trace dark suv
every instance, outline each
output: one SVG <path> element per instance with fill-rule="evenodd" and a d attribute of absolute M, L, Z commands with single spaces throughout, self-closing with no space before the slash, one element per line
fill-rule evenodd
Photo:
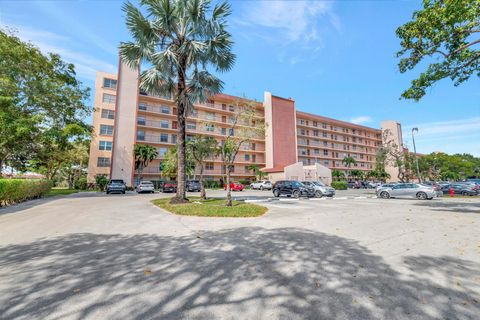
<path fill-rule="evenodd" d="M 315 197 L 315 190 L 311 187 L 309 187 L 300 182 L 297 181 L 285 180 L 282 181 L 278 181 L 274 184 L 273 189 L 273 194 L 276 198 L 282 195 L 290 196 L 288 197 L 293 196 L 294 198 L 298 198 L 302 196 L 305 197 Z"/>
<path fill-rule="evenodd" d="M 199 181 L 197 180 L 188 180 L 186 183 L 186 190 L 190 192 L 200 192 L 201 186 Z"/>
<path fill-rule="evenodd" d="M 112 179 L 112 181 L 111 179 L 107 185 L 106 189 L 106 193 L 108 194 L 113 193 L 120 193 L 125 194 L 126 190 L 126 186 L 124 181 L 121 179 Z"/>

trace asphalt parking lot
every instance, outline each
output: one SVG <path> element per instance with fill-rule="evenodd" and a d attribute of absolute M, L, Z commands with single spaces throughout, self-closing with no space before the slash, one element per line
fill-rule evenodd
<path fill-rule="evenodd" d="M 151 204 L 150 200 L 170 194 L 112 195 L 82 193 L 60 198 L 42 200 L 0 210 L 0 319 L 430 319 L 478 319 L 480 306 L 480 198 L 436 199 L 429 201 L 398 199 L 375 199 L 369 189 L 338 192 L 336 199 L 316 200 L 309 199 L 261 202 L 270 209 L 264 216 L 256 218 L 210 218 L 177 216 L 162 211 Z M 260 200 L 272 197 L 269 191 L 237 191 L 233 196 Z M 209 196 L 224 196 L 224 191 L 210 191 Z"/>

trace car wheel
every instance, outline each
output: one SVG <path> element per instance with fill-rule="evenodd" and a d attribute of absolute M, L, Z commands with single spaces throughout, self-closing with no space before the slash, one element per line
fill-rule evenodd
<path fill-rule="evenodd" d="M 264 190 L 263 186 L 260 186 L 260 190 L 263 191 Z"/>
<path fill-rule="evenodd" d="M 300 192 L 297 190 L 295 190 L 292 194 L 294 198 L 299 198 L 300 196 Z"/>
<path fill-rule="evenodd" d="M 467 196 L 470 194 L 466 191 L 464 191 L 460 194 L 463 196 Z"/>
<path fill-rule="evenodd" d="M 279 197 L 280 195 L 280 194 L 279 190 L 273 190 L 273 194 L 275 197 Z"/>
<path fill-rule="evenodd" d="M 125 194 L 126 192 L 127 191 L 123 191 L 122 194 Z"/>
<path fill-rule="evenodd" d="M 106 194 L 109 195 L 109 191 L 106 191 Z"/>
<path fill-rule="evenodd" d="M 380 193 L 380 197 L 384 199 L 388 199 L 390 198 L 390 194 L 388 192 L 384 191 Z"/>
<path fill-rule="evenodd" d="M 323 196 L 323 193 L 320 191 L 316 191 L 315 193 L 315 197 L 320 198 L 324 197 Z"/>
<path fill-rule="evenodd" d="M 419 192 L 416 194 L 416 198 L 420 200 L 423 200 L 427 199 L 427 194 L 423 192 Z"/>

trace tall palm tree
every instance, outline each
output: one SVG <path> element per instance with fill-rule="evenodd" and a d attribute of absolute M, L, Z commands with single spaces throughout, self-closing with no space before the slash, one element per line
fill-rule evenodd
<path fill-rule="evenodd" d="M 200 198 L 205 201 L 206 195 L 204 183 L 203 179 L 205 163 L 208 159 L 212 158 L 216 152 L 217 142 L 214 138 L 210 137 L 199 136 L 195 136 L 188 144 L 187 146 L 193 159 L 200 170 L 199 178 L 200 186 Z"/>
<path fill-rule="evenodd" d="M 176 197 L 171 201 L 179 203 L 188 201 L 185 194 L 186 171 L 186 139 L 185 120 L 194 103 L 201 103 L 207 101 L 210 96 L 220 93 L 223 87 L 223 82 L 209 71 L 209 67 L 217 72 L 224 72 L 231 69 L 235 61 L 235 56 L 232 52 L 233 41 L 231 35 L 226 29 L 226 19 L 231 13 L 230 5 L 226 2 L 220 3 L 211 8 L 211 0 L 140 0 L 140 6 L 146 9 L 146 16 L 130 2 L 126 2 L 123 8 L 126 14 L 126 23 L 134 41 L 120 43 L 120 58 L 131 67 L 138 68 L 142 65 L 147 65 L 147 69 L 140 74 L 140 88 L 152 94 L 173 96 L 177 106 L 178 134 L 177 138 L 178 156 L 177 182 L 178 184 Z"/>
<path fill-rule="evenodd" d="M 349 169 L 350 169 L 352 164 L 356 164 L 356 160 L 352 157 L 351 156 L 348 156 L 344 157 L 343 161 L 342 161 L 345 166 Z M 349 173 L 350 170 L 347 171 L 347 175 L 348 177 Z"/>
<path fill-rule="evenodd" d="M 150 162 L 156 158 L 157 158 L 158 154 L 157 149 L 149 145 L 136 144 L 134 147 L 135 167 L 137 169 L 138 173 L 138 182 L 140 182 L 141 178 L 141 172 L 143 168 L 147 167 Z"/>

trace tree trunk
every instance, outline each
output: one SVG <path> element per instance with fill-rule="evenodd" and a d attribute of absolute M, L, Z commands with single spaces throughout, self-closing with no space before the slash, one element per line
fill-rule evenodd
<path fill-rule="evenodd" d="M 178 89 L 177 118 L 178 122 L 177 147 L 177 188 L 176 197 L 171 200 L 172 203 L 183 203 L 188 202 L 186 195 L 185 184 L 186 186 L 186 172 L 185 168 L 186 162 L 186 125 L 185 116 L 186 114 L 185 97 L 184 98 L 186 88 L 185 83 L 185 78 L 182 70 L 186 70 L 186 62 L 181 64 L 185 67 L 180 70 L 178 74 L 179 78 Z"/>
<path fill-rule="evenodd" d="M 231 189 L 230 184 L 230 165 L 227 166 L 226 175 L 226 183 L 227 195 L 227 199 L 226 206 L 231 207 L 232 205 Z"/>
<path fill-rule="evenodd" d="M 204 167 L 202 163 L 200 166 L 199 183 L 200 181 L 200 199 L 202 200 L 206 200 L 206 193 L 203 178 Z"/>

